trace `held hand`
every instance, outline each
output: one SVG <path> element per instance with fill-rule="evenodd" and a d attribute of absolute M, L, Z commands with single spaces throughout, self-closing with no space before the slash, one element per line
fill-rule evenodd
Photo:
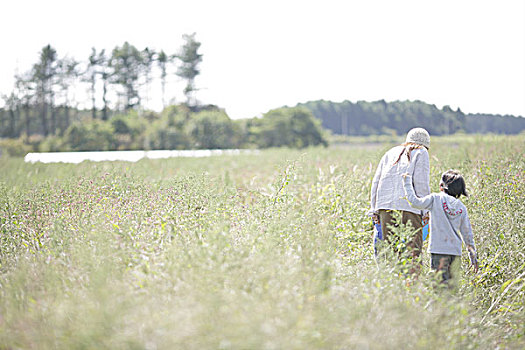
<path fill-rule="evenodd" d="M 404 173 L 400 175 L 403 177 L 404 180 L 407 176 L 410 176 L 410 174 L 408 173 Z"/>
<path fill-rule="evenodd" d="M 427 212 L 422 218 L 422 220 L 423 226 L 427 225 L 429 221 L 429 212 Z"/>

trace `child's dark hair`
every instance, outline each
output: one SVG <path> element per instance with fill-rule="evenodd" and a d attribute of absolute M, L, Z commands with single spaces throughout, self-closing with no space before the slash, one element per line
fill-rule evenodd
<path fill-rule="evenodd" d="M 468 196 L 466 189 L 466 185 L 464 180 L 462 176 L 458 171 L 454 170 L 448 170 L 442 174 L 440 185 L 443 189 L 445 193 L 458 199 L 461 195 Z"/>

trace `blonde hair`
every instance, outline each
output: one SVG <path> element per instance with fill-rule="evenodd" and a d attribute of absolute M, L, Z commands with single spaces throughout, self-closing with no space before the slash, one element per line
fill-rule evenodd
<path fill-rule="evenodd" d="M 428 149 L 427 147 L 416 143 L 410 142 L 406 142 L 401 145 L 404 146 L 404 147 L 397 159 L 393 164 L 394 165 L 398 163 L 403 155 L 404 154 L 406 153 L 409 162 L 411 161 L 410 156 L 411 152 L 416 149 L 420 149 L 424 148 Z"/>

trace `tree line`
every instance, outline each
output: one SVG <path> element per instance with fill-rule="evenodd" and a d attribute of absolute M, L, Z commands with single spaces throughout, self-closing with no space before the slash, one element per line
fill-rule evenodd
<path fill-rule="evenodd" d="M 161 85 L 163 107 L 167 107 L 166 86 L 169 66 L 174 66 L 176 70 L 175 74 L 185 81 L 184 93 L 187 105 L 191 107 L 196 104 L 195 95 L 195 79 L 200 73 L 199 68 L 202 58 L 199 49 L 201 44 L 193 34 L 183 34 L 184 43 L 178 52 L 168 55 L 164 50 L 156 51 L 147 47 L 141 50 L 128 42 L 116 47 L 110 52 L 93 48 L 88 58 L 83 62 L 67 56 L 59 57 L 57 51 L 50 44 L 43 47 L 39 54 L 38 60 L 29 71 L 16 75 L 14 87 L 10 94 L 2 96 L 4 108 L 0 109 L 0 137 L 16 138 L 22 135 L 62 135 L 72 123 L 82 117 L 74 87 L 83 84 L 88 87 L 92 119 L 108 120 L 112 113 L 134 109 L 142 107 L 149 102 L 148 90 L 153 83 L 153 71 L 159 77 L 156 83 Z M 97 97 L 102 100 L 102 107 L 97 110 Z"/>
<path fill-rule="evenodd" d="M 166 107 L 162 112 L 140 112 L 134 109 L 113 115 L 107 120 L 86 118 L 69 126 L 63 133 L 45 136 L 37 135 L 0 139 L 0 153 L 4 152 L 12 156 L 23 156 L 29 152 L 86 151 L 130 150 L 168 150 L 201 149 L 264 148 L 283 147 L 302 148 L 319 145 L 327 146 L 327 136 L 320 123 L 308 109 L 299 107 L 274 109 L 266 113 L 260 118 L 231 120 L 224 110 L 214 105 L 201 105 L 190 108 L 186 103 Z"/>
<path fill-rule="evenodd" d="M 419 126 L 426 128 L 433 135 L 445 135 L 459 132 L 476 133 L 518 134 L 525 130 L 525 118 L 508 115 L 474 114 L 465 114 L 460 109 L 454 110 L 447 105 L 440 109 L 433 105 L 420 101 L 403 101 L 387 102 L 383 100 L 371 102 L 361 101 L 354 103 L 347 101 L 339 103 L 322 100 L 318 100 L 296 105 L 309 109 L 321 122 L 323 127 L 335 134 L 363 136 L 385 134 L 393 134 L 402 135 L 412 127 Z"/>
<path fill-rule="evenodd" d="M 525 130 L 525 117 L 464 114 L 460 109 L 454 110 L 447 106 L 440 108 L 420 101 L 370 102 L 361 101 L 354 103 L 347 101 L 340 103 L 321 100 L 302 103 L 292 108 L 284 107 L 269 111 L 260 118 L 233 120 L 218 106 L 200 105 L 195 97 L 195 79 L 200 74 L 199 65 L 204 57 L 199 52 L 201 44 L 194 34 L 183 34 L 184 43 L 176 53 L 171 54 L 146 48 L 141 50 L 127 42 L 108 51 L 93 49 L 84 62 L 65 56 L 61 58 L 50 44 L 43 47 L 36 62 L 29 71 L 15 76 L 15 86 L 10 94 L 1 96 L 5 105 L 0 110 L 0 147 L 12 154 L 20 154 L 31 151 L 73 151 L 98 150 L 237 148 L 295 147 L 299 148 L 328 143 L 324 128 L 334 134 L 367 136 L 380 134 L 401 135 L 414 126 L 423 126 L 433 135 L 443 135 L 459 132 L 516 134 Z M 167 76 L 173 73 L 185 82 L 184 92 L 185 103 L 174 104 L 166 95 Z M 155 83 L 161 90 L 163 110 L 159 112 L 145 111 L 149 98 L 148 90 Z M 87 108 L 81 108 L 74 88 L 83 83 L 88 92 Z"/>
<path fill-rule="evenodd" d="M 322 144 L 328 145 L 319 121 L 305 108 L 279 108 L 268 112 L 261 118 L 231 120 L 223 109 L 216 106 L 199 104 L 195 96 L 195 79 L 200 73 L 199 66 L 203 57 L 199 52 L 200 44 L 193 35 L 183 35 L 184 43 L 177 53 L 169 55 L 162 50 L 157 52 L 148 48 L 140 50 L 128 42 L 116 47 L 110 53 L 93 48 L 86 62 L 80 62 L 68 57 L 58 57 L 56 50 L 50 44 L 41 49 L 38 60 L 29 71 L 16 77 L 15 87 L 10 95 L 4 96 L 5 107 L 0 109 L 0 148 L 13 155 L 21 155 L 33 151 L 89 151 L 120 150 L 262 148 L 286 146 L 299 148 Z M 169 66 L 185 83 L 183 93 L 186 99 L 184 103 L 174 104 L 165 97 Z M 155 83 L 161 84 L 163 111 L 155 112 L 144 108 L 148 103 L 148 87 Z M 91 109 L 78 108 L 80 102 L 75 99 L 74 88 L 79 82 L 88 88 Z M 97 108 L 97 98 L 103 102 L 101 108 Z"/>

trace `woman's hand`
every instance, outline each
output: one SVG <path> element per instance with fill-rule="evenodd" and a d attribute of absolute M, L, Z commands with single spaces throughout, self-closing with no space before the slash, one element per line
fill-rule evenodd
<path fill-rule="evenodd" d="M 422 220 L 423 226 L 427 225 L 429 221 L 429 212 L 427 212 L 424 216 L 423 214 Z"/>

